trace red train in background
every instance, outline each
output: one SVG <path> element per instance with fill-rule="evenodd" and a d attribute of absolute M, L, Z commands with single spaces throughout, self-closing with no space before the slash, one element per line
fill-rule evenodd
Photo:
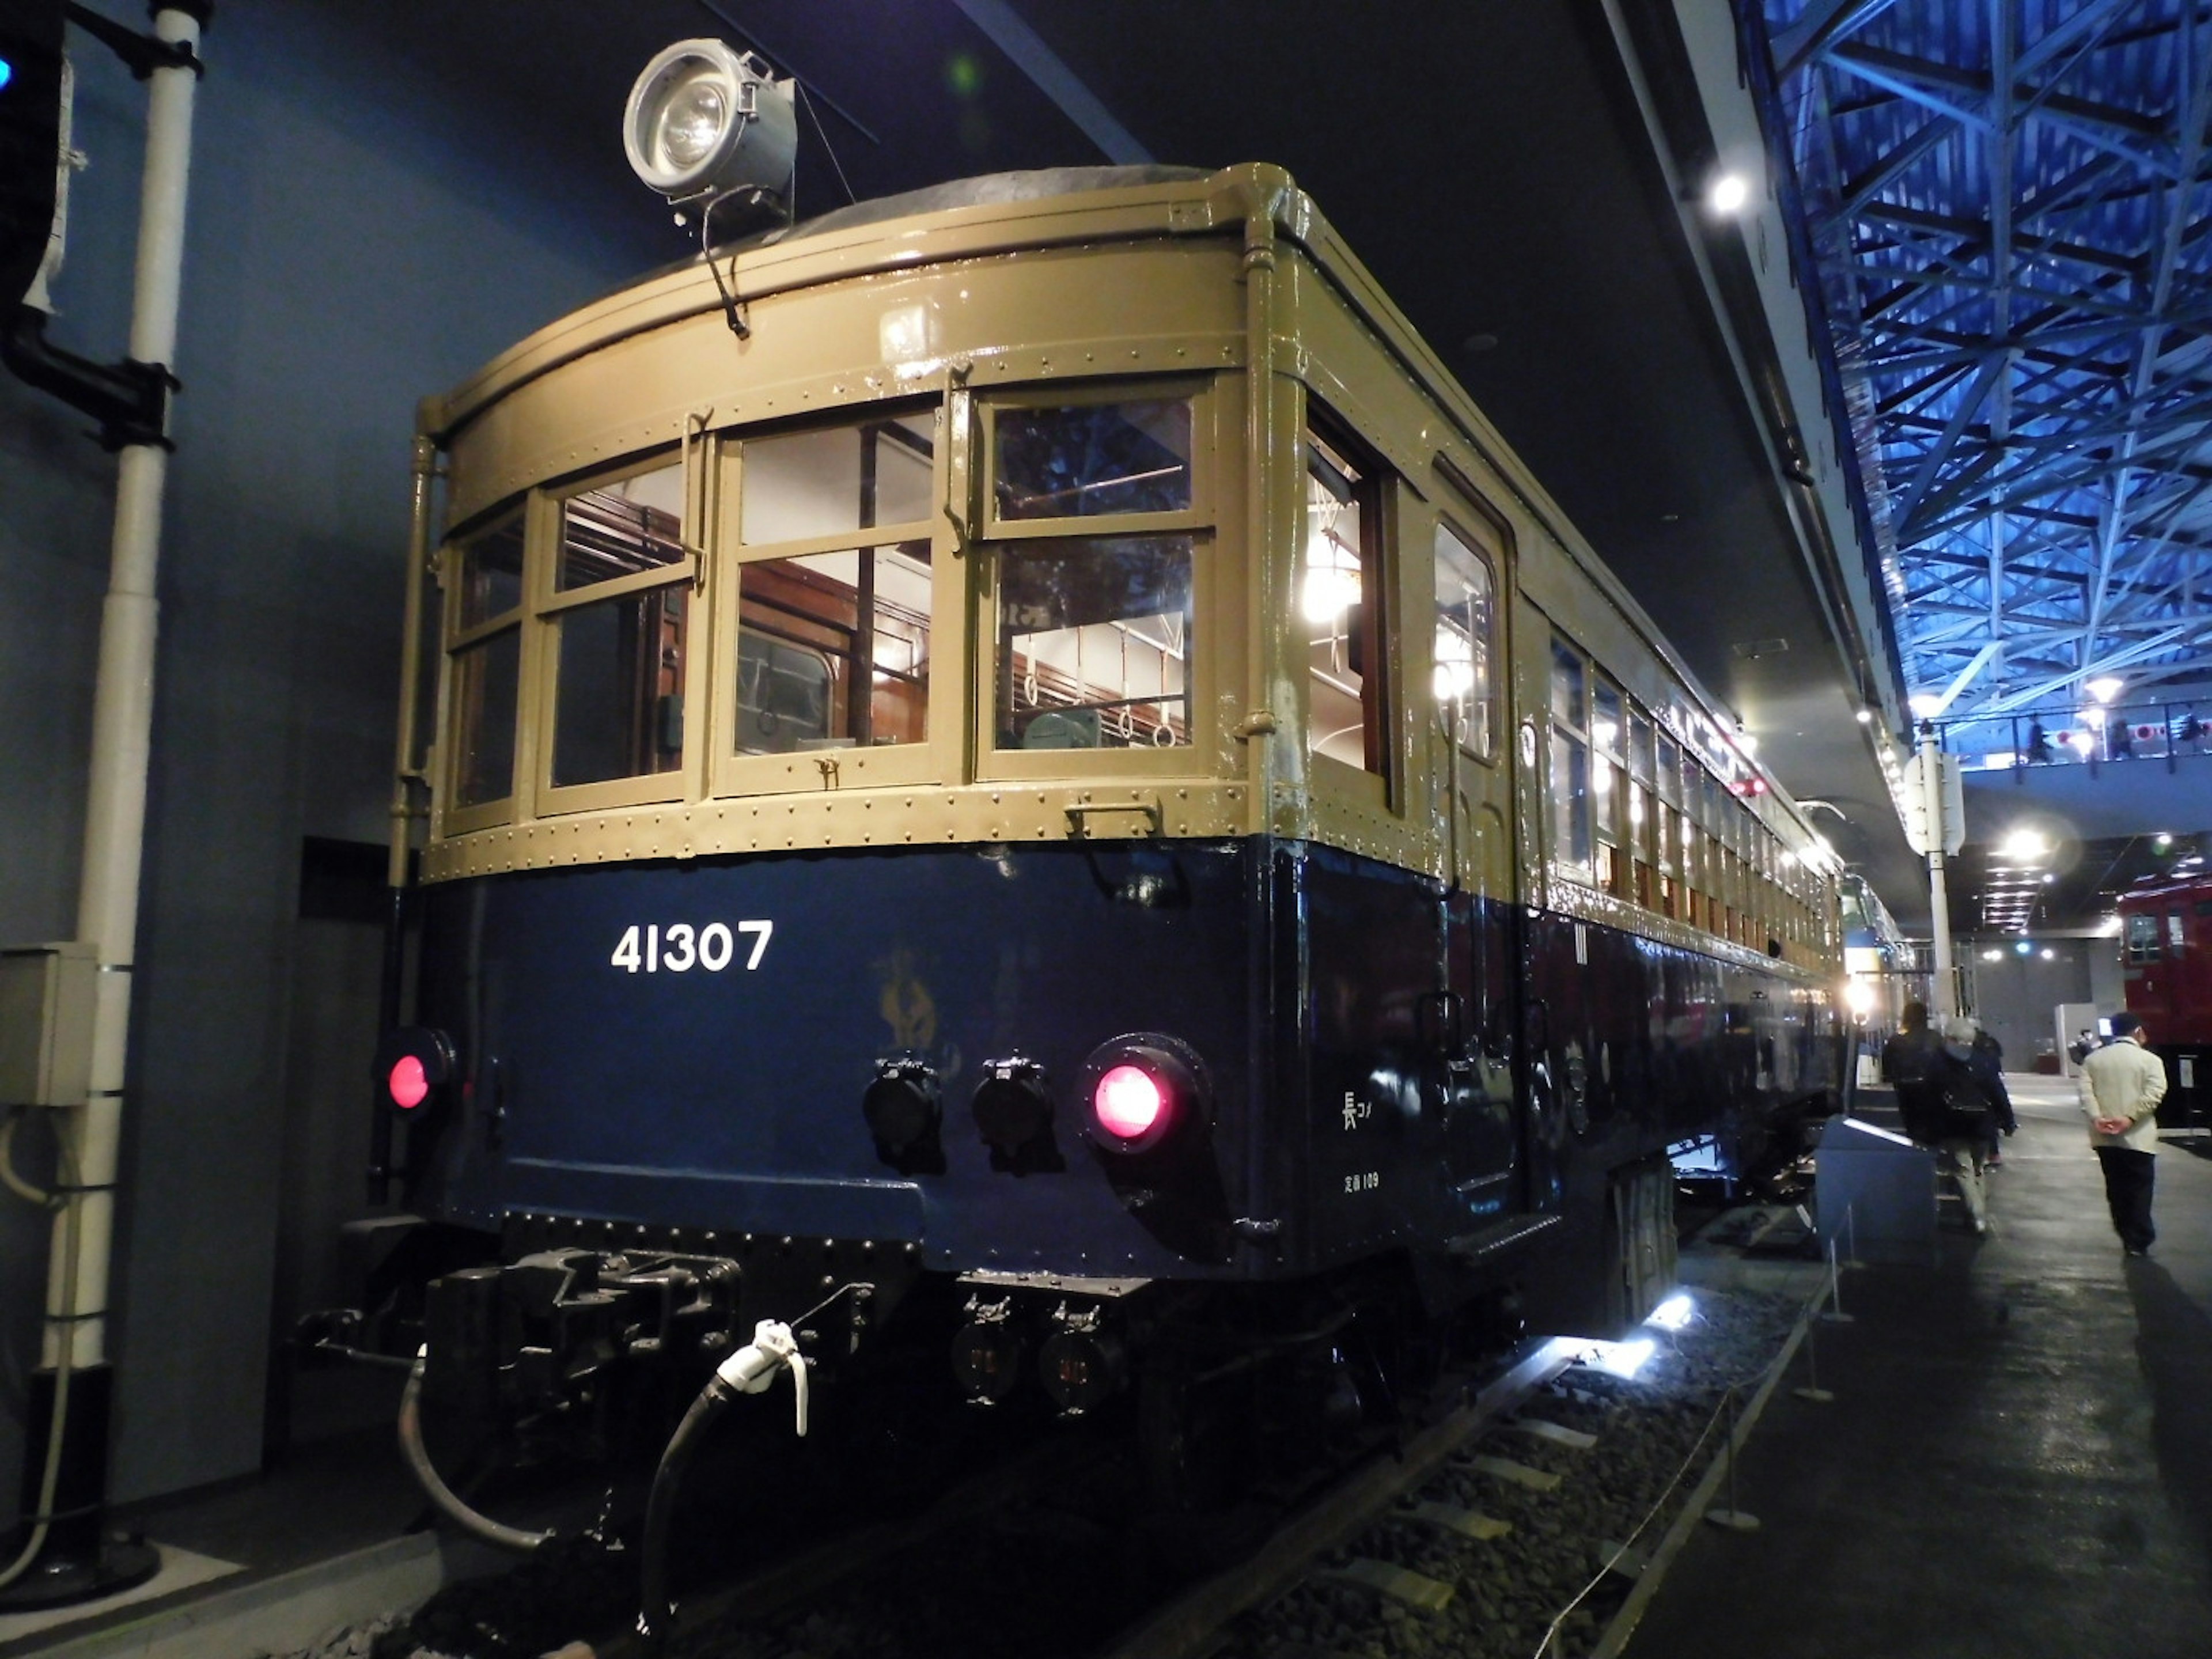
<path fill-rule="evenodd" d="M 2119 900 L 2126 1006 L 2143 1020 L 2150 1046 L 2166 1062 L 2169 1091 L 2159 1117 L 2168 1127 L 2194 1127 L 2212 1122 L 2212 874 L 2199 873 L 2187 879 L 2166 878 L 2139 884 Z"/>

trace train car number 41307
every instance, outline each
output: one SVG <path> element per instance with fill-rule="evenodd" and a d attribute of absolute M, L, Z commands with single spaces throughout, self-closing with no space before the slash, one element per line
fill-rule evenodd
<path fill-rule="evenodd" d="M 734 933 L 729 925 L 718 921 L 696 928 L 686 923 L 634 925 L 626 929 L 611 957 L 611 964 L 629 973 L 685 972 L 696 966 L 708 972 L 719 972 L 730 966 L 736 953 L 736 934 L 750 935 L 750 949 L 743 967 L 748 971 L 760 968 L 774 930 L 773 921 L 756 920 L 737 922 Z"/>

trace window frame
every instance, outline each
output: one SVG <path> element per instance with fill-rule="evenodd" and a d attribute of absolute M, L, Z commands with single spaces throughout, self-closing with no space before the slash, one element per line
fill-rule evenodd
<path fill-rule="evenodd" d="M 450 836 L 508 823 L 520 816 L 527 797 L 536 724 L 528 702 L 532 684 L 532 647 L 529 586 L 535 504 L 532 496 L 506 502 L 447 537 L 441 550 L 438 566 L 441 600 L 439 740 L 442 750 L 438 769 L 441 832 Z M 509 789 L 504 795 L 470 805 L 459 804 L 464 750 L 459 733 L 459 663 L 463 654 L 486 648 L 494 637 L 512 631 L 519 636 Z M 521 532 L 521 569 L 515 604 L 507 610 L 464 626 L 461 621 L 465 562 L 469 547 L 513 526 Z"/>
<path fill-rule="evenodd" d="M 967 586 L 965 617 L 970 634 L 963 733 L 974 756 L 973 775 L 977 782 L 1031 782 L 1120 776 L 1170 777 L 1212 776 L 1220 770 L 1218 693 L 1228 624 L 1222 582 L 1221 477 L 1228 376 L 1181 374 L 1009 387 L 975 393 L 969 480 L 979 507 L 968 557 L 949 561 Z M 1035 750 L 1000 748 L 995 730 L 1002 548 L 1021 543 L 1187 537 L 1191 544 L 1190 623 L 1184 653 L 1188 741 L 1175 746 Z M 1191 404 L 1191 507 L 1157 513 L 1004 520 L 996 512 L 997 422 L 1006 410 L 1186 399 Z"/>
<path fill-rule="evenodd" d="M 712 639 L 711 621 L 702 599 L 702 529 L 712 518 L 700 499 L 713 468 L 690 461 L 700 441 L 690 447 L 662 447 L 626 455 L 618 465 L 535 489 L 525 583 L 531 638 L 526 638 L 525 677 L 531 681 L 528 726 L 538 736 L 530 770 L 530 817 L 547 817 L 685 800 L 696 792 L 702 724 L 690 712 L 697 708 L 698 653 L 702 633 Z M 678 764 L 666 770 L 568 785 L 555 784 L 552 773 L 557 751 L 561 617 L 587 606 L 678 585 L 688 586 L 682 691 L 686 717 Z M 579 587 L 558 586 L 568 501 L 578 496 L 672 465 L 683 470 L 684 508 L 677 530 L 683 556 L 670 563 Z"/>
<path fill-rule="evenodd" d="M 956 484 L 958 409 L 941 395 L 931 395 L 876 405 L 843 405 L 809 419 L 738 428 L 723 435 L 710 468 L 720 492 L 714 518 L 717 533 L 708 595 L 711 614 L 711 741 L 702 759 L 708 799 L 813 793 L 839 787 L 918 786 L 957 777 L 967 713 L 964 678 L 957 651 L 940 655 L 947 629 L 960 625 L 966 574 L 945 507 Z M 931 666 L 923 739 L 917 743 L 753 754 L 736 752 L 744 570 L 747 566 L 844 552 L 856 553 L 925 541 L 930 548 L 929 612 Z M 922 518 L 772 542 L 746 543 L 742 538 L 747 448 L 751 442 L 860 427 L 923 415 L 930 416 L 933 434 L 927 514 Z"/>

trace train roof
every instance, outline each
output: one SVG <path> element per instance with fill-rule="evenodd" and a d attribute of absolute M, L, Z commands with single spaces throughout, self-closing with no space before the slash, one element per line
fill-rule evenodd
<path fill-rule="evenodd" d="M 657 270 L 544 326 L 494 359 L 446 395 L 422 400 L 417 430 L 442 442 L 519 386 L 617 341 L 723 308 L 722 283 L 750 302 L 769 295 L 950 260 L 1148 237 L 1224 236 L 1264 215 L 1276 234 L 1303 251 L 1403 369 L 1449 416 L 1461 438 L 1495 472 L 1721 732 L 1729 719 L 1631 595 L 1290 173 L 1269 163 L 1244 163 L 1217 170 L 1156 165 L 1047 169 L 983 175 L 863 203 L 714 248 L 720 281 L 702 253 Z M 1727 740 L 1771 799 L 1808 839 L 1819 839 L 1808 817 L 1766 765 Z"/>

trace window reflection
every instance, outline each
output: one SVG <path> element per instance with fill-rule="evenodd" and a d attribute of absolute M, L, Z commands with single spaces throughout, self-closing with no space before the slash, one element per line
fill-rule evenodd
<path fill-rule="evenodd" d="M 1188 510 L 1192 506 L 1192 404 L 1186 398 L 1046 408 L 1000 407 L 994 412 L 994 495 L 1000 520 L 1018 520 Z"/>
<path fill-rule="evenodd" d="M 1006 544 L 1000 556 L 995 741 L 1000 749 L 1181 747 L 1190 743 L 1189 665 L 1192 624 L 1193 541 L 1188 536 L 1068 538 Z"/>
<path fill-rule="evenodd" d="M 1376 483 L 1340 449 L 1310 431 L 1307 434 L 1306 534 L 1299 585 L 1299 611 L 1310 627 L 1310 750 L 1375 774 L 1388 775 L 1376 633 L 1381 623 L 1376 596 L 1380 579 L 1375 550 L 1380 527 Z"/>
<path fill-rule="evenodd" d="M 465 808 L 505 799 L 513 793 L 521 633 L 519 625 L 502 631 L 454 653 L 452 689 L 459 744 L 454 771 L 454 805 Z"/>
<path fill-rule="evenodd" d="M 739 568 L 741 625 L 738 654 L 738 694 L 734 753 L 752 755 L 919 743 L 926 738 L 930 649 L 931 553 L 926 539 L 901 544 L 748 562 Z"/>
<path fill-rule="evenodd" d="M 1491 667 L 1492 629 L 1493 585 L 1488 563 L 1447 524 L 1439 521 L 1435 539 L 1436 616 L 1432 694 L 1448 711 L 1455 739 L 1468 752 L 1486 757 L 1491 753 L 1493 709 Z"/>
<path fill-rule="evenodd" d="M 684 700 L 690 582 L 683 538 L 684 483 L 681 464 L 671 462 L 569 496 L 562 504 L 562 536 L 554 572 L 556 592 L 581 598 L 551 612 L 556 678 L 550 781 L 556 788 L 673 772 L 680 767 L 684 741 Z M 591 589 L 659 572 L 671 579 L 594 599 Z"/>
<path fill-rule="evenodd" d="M 472 539 L 462 549 L 459 584 L 458 626 L 464 630 L 515 610 L 521 601 L 524 541 L 522 521 L 518 517 Z"/>
<path fill-rule="evenodd" d="M 750 546 L 841 535 L 881 526 L 918 523 L 932 514 L 934 410 L 745 441 L 743 449 L 741 539 Z"/>

